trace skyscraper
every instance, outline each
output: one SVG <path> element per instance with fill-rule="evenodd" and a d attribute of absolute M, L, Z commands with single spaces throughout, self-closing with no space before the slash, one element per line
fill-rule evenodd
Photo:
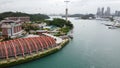
<path fill-rule="evenodd" d="M 101 15 L 104 16 L 104 6 L 101 11 Z"/>
<path fill-rule="evenodd" d="M 110 7 L 107 7 L 107 9 L 105 13 L 105 17 L 110 17 L 111 15 L 111 11 Z"/>
<path fill-rule="evenodd" d="M 96 13 L 97 17 L 99 17 L 101 12 L 100 8 L 97 9 L 97 15 Z"/>
<path fill-rule="evenodd" d="M 115 11 L 115 16 L 120 16 L 120 11 Z"/>
<path fill-rule="evenodd" d="M 100 8 L 98 8 L 97 11 L 97 15 L 96 13 L 97 17 L 110 17 L 111 15 L 111 11 L 110 7 L 107 7 L 107 10 L 104 9 L 104 7 Z"/>

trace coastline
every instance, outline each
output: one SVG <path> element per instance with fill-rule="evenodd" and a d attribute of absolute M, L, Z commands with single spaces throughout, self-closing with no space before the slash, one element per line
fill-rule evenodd
<path fill-rule="evenodd" d="M 60 50 L 68 43 L 69 43 L 70 40 L 68 39 L 64 39 L 66 40 L 62 40 L 64 41 L 56 46 L 57 47 L 51 48 L 42 52 L 38 52 L 36 55 L 36 53 L 32 53 L 32 55 L 28 55 L 24 57 L 18 57 L 17 59 L 13 58 L 14 59 L 9 59 L 9 63 L 8 60 L 4 60 L 0 61 L 0 68 L 3 67 L 7 67 L 19 64 L 25 63 L 39 58 L 39 59 L 43 57 L 47 56 L 56 52 Z"/>

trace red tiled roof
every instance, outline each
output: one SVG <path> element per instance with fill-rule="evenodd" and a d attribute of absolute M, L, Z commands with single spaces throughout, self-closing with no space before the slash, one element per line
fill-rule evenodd
<path fill-rule="evenodd" d="M 14 57 L 17 58 L 15 57 L 22 55 L 20 56 L 25 56 L 27 54 L 32 54 L 30 53 L 41 51 L 48 48 L 53 47 L 54 47 L 56 43 L 54 39 L 50 37 L 46 36 L 39 36 L 41 37 L 36 37 L 26 38 L 22 38 L 8 41 L 0 42 L 0 58 L 9 58 Z"/>

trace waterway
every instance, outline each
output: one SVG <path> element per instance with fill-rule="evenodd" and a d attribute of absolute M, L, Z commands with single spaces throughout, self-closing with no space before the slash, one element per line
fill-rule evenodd
<path fill-rule="evenodd" d="M 120 29 L 107 29 L 109 28 L 101 23 L 110 23 L 106 21 L 88 20 L 76 20 L 73 18 L 68 19 L 71 20 L 74 25 L 73 34 L 74 39 L 70 41 L 70 43 L 61 50 L 58 52 L 49 56 L 26 63 L 18 65 L 11 67 L 12 68 L 120 68 Z"/>

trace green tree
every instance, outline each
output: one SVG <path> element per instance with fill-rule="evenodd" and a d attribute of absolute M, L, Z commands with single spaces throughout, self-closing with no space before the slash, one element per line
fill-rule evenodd
<path fill-rule="evenodd" d="M 55 18 L 51 21 L 52 20 L 48 20 L 44 21 L 48 24 L 46 25 L 53 25 L 58 27 L 62 27 L 60 28 L 64 27 L 64 25 L 70 28 L 71 30 L 73 27 L 73 25 L 70 21 L 66 22 L 66 20 L 58 18 Z"/>
<path fill-rule="evenodd" d="M 50 18 L 46 15 L 42 14 L 30 14 L 19 12 L 3 12 L 5 13 L 0 13 L 0 20 L 2 20 L 7 17 L 20 17 L 29 16 L 31 21 L 40 21 L 45 19 L 49 19 Z"/>

